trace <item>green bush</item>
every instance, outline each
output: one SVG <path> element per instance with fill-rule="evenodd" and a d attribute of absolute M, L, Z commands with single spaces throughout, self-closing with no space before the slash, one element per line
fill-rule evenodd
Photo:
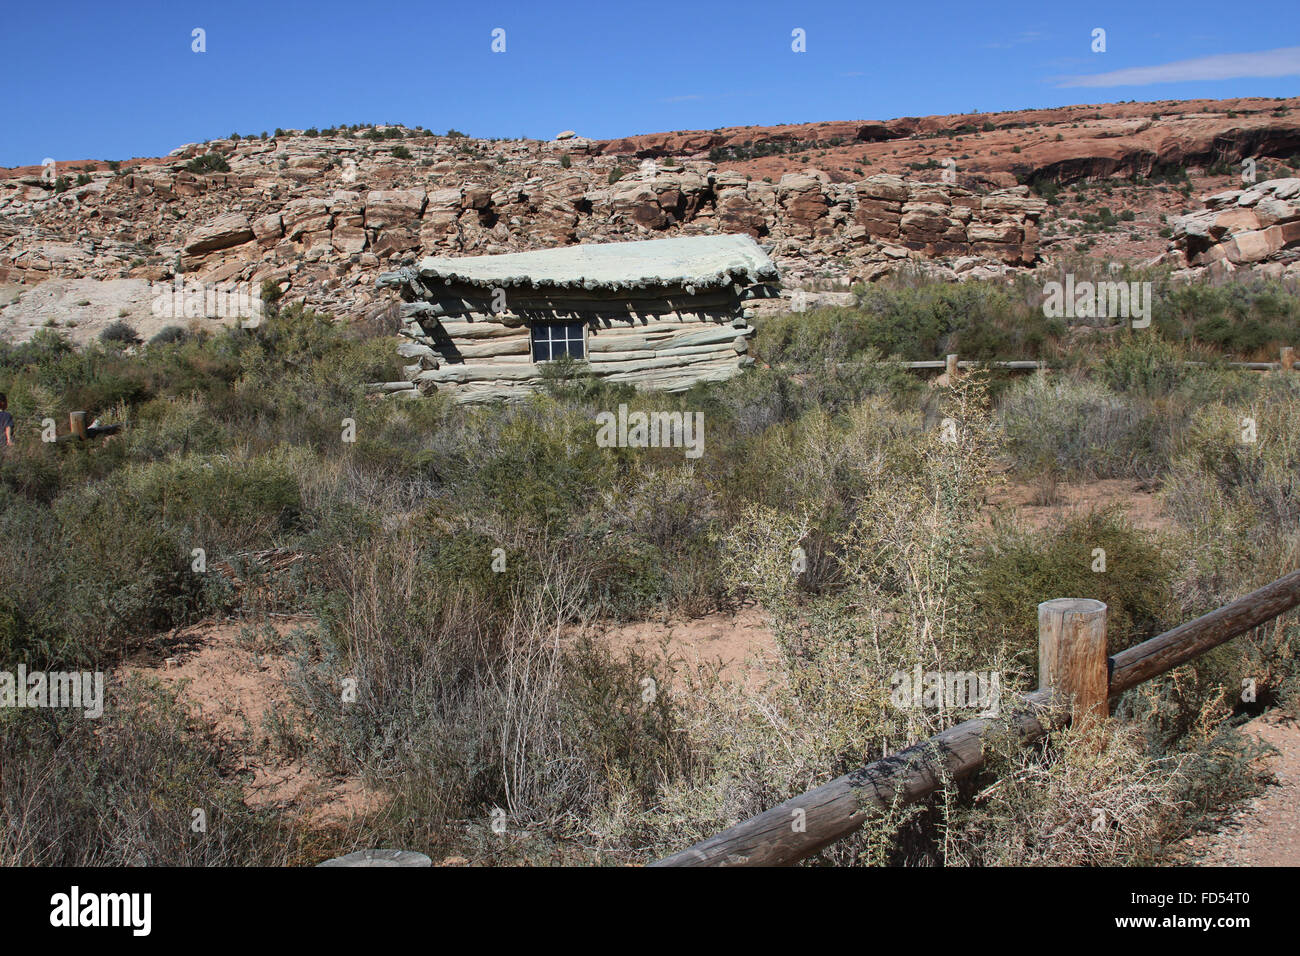
<path fill-rule="evenodd" d="M 1174 566 L 1155 538 L 1132 527 L 1118 510 L 1092 512 L 1039 532 L 1002 531 L 978 558 L 975 590 L 977 611 L 987 632 L 1003 636 L 1028 652 L 1037 648 L 1037 604 L 1063 596 L 1101 600 L 1108 605 L 1107 640 L 1112 653 L 1159 633 L 1169 622 Z M 1104 551 L 1105 571 L 1095 571 L 1100 559 L 1097 549 Z"/>
<path fill-rule="evenodd" d="M 101 330 L 99 337 L 100 342 L 127 345 L 135 344 L 140 340 L 139 335 L 129 323 L 121 320 L 115 320 Z"/>
<path fill-rule="evenodd" d="M 1162 397 L 1175 390 L 1188 377 L 1187 352 L 1158 338 L 1137 334 L 1117 347 L 1106 351 L 1099 370 L 1100 381 L 1115 392 L 1135 394 L 1147 398 Z"/>
<path fill-rule="evenodd" d="M 68 710 L 0 711 L 0 813 L 7 822 L 0 834 L 0 866 L 222 866 L 304 864 L 304 830 L 273 811 L 248 809 L 225 747 L 170 694 L 139 680 L 120 686 L 110 684 L 103 719 L 90 721 Z M 204 807 L 208 826 L 202 833 L 193 833 L 191 809 Z"/>
<path fill-rule="evenodd" d="M 174 344 L 186 341 L 190 334 L 186 329 L 176 325 L 167 325 L 149 339 L 149 345 Z"/>
<path fill-rule="evenodd" d="M 1042 377 L 1034 376 L 1013 385 L 1000 399 L 999 412 L 1008 441 L 1008 452 L 1021 474 L 1038 474 L 1046 470 L 1074 478 L 1152 477 L 1166 466 L 1186 413 L 1171 405 L 1158 406 L 1137 397 L 1118 394 L 1097 383 L 1063 376 Z"/>
<path fill-rule="evenodd" d="M 198 174 L 205 174 L 215 172 L 225 173 L 230 171 L 230 167 L 223 155 L 216 153 L 206 153 L 189 161 L 185 166 L 188 171 Z"/>

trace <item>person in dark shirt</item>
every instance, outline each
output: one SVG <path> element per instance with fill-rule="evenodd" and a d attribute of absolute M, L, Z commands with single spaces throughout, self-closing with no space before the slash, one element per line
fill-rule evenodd
<path fill-rule="evenodd" d="M 12 414 L 7 411 L 7 397 L 4 393 L 0 393 L 0 446 L 10 446 L 14 444 L 14 420 Z"/>

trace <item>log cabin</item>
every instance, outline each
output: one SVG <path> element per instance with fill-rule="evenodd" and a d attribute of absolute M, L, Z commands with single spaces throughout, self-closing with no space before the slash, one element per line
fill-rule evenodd
<path fill-rule="evenodd" d="M 387 394 L 407 397 L 444 391 L 459 403 L 521 400 L 541 385 L 546 364 L 566 356 L 581 362 L 586 373 L 648 389 L 683 391 L 698 383 L 726 380 L 754 362 L 747 353 L 753 332 L 747 300 L 778 296 L 778 271 L 762 249 L 748 235 L 720 235 L 581 245 L 520 253 L 450 258 L 432 256 L 378 278 L 377 286 L 400 291 L 405 380 L 371 386 Z"/>

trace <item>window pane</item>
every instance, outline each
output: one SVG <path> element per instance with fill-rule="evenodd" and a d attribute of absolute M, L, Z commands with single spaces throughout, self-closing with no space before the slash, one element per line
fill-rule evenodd
<path fill-rule="evenodd" d="M 571 322 L 537 323 L 531 327 L 531 336 L 534 361 L 546 361 L 569 355 L 578 359 L 585 359 L 585 322 Z"/>

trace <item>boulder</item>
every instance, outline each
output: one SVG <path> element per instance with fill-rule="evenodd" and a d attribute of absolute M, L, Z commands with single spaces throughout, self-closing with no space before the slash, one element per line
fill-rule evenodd
<path fill-rule="evenodd" d="M 255 237 L 260 245 L 275 245 L 284 234 L 284 228 L 281 213 L 274 213 L 254 220 L 251 225 Z"/>
<path fill-rule="evenodd" d="M 332 224 L 332 216 L 326 203 L 323 199 L 311 197 L 292 200 L 280 211 L 283 224 L 284 236 L 294 242 L 300 242 L 303 236 L 309 233 L 324 231 L 328 232 Z"/>
<path fill-rule="evenodd" d="M 424 211 L 428 197 L 423 189 L 395 189 L 393 190 L 372 190 L 367 193 L 364 208 L 365 225 L 369 228 L 383 229 L 389 226 L 409 224 L 420 217 Z M 459 190 L 456 190 L 455 206 L 460 204 Z"/>
<path fill-rule="evenodd" d="M 254 239 L 254 232 L 247 218 L 241 213 L 226 213 L 215 218 L 192 232 L 185 241 L 183 248 L 188 255 L 200 255 L 213 251 L 237 246 Z"/>
<path fill-rule="evenodd" d="M 356 226 L 338 226 L 331 232 L 331 245 L 336 252 L 345 255 L 349 255 L 362 252 L 367 246 L 367 237 L 364 229 Z"/>

